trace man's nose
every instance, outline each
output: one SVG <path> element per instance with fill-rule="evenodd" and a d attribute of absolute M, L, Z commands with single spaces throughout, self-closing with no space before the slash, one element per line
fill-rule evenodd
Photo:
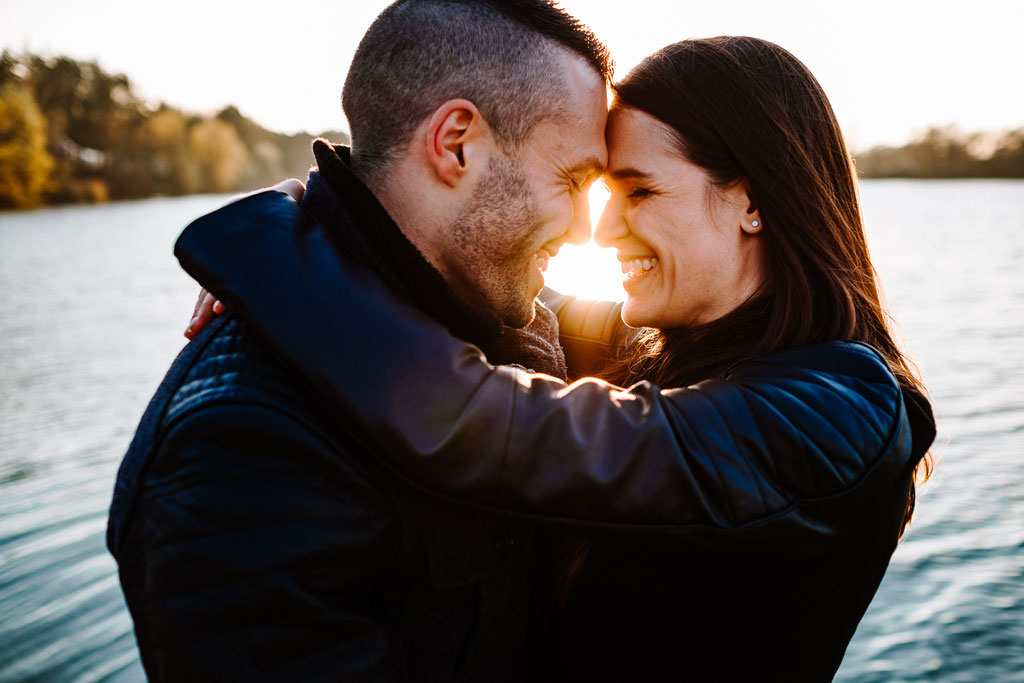
<path fill-rule="evenodd" d="M 566 234 L 566 242 L 577 245 L 582 245 L 589 241 L 591 237 L 592 228 L 590 216 L 590 208 L 586 193 L 580 193 L 573 206 L 573 217 Z"/>
<path fill-rule="evenodd" d="M 629 231 L 619 206 L 613 196 L 605 206 L 593 234 L 593 238 L 596 244 L 603 248 L 611 247 L 616 240 L 628 235 Z"/>

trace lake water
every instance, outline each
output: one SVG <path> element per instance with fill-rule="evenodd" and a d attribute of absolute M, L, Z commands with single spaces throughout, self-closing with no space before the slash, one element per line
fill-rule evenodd
<path fill-rule="evenodd" d="M 170 256 L 174 237 L 189 220 L 224 203 L 224 196 L 203 196 L 0 214 L 0 681 L 142 681 L 130 618 L 103 538 L 115 470 L 148 400 L 177 351 L 198 290 Z M 864 181 L 862 194 L 873 252 L 894 314 L 931 390 L 940 420 L 937 474 L 921 489 L 916 520 L 896 553 L 881 588 L 850 647 L 837 680 L 862 682 L 931 681 L 1024 681 L 1024 181 Z"/>

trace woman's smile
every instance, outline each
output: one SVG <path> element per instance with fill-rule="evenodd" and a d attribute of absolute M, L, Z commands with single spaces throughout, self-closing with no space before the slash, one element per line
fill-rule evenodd
<path fill-rule="evenodd" d="M 658 265 L 658 258 L 652 255 L 648 255 L 631 257 L 624 257 L 620 253 L 619 258 L 621 265 L 621 269 L 624 276 L 623 285 L 627 290 L 651 273 Z"/>

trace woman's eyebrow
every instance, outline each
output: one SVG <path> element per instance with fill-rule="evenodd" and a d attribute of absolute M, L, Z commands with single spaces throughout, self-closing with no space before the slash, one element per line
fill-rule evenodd
<path fill-rule="evenodd" d="M 608 172 L 608 175 L 615 180 L 648 180 L 651 176 L 647 173 L 631 167 L 627 167 L 628 168 L 615 169 Z"/>

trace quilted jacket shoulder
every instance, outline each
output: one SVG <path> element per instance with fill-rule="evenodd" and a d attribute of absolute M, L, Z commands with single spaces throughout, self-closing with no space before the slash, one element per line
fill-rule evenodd
<path fill-rule="evenodd" d="M 135 506 L 145 474 L 167 432 L 196 411 L 229 404 L 256 406 L 281 414 L 294 423 L 294 428 L 312 430 L 326 439 L 341 426 L 328 415 L 323 406 L 317 404 L 297 380 L 244 323 L 232 316 L 225 316 L 205 330 L 179 354 L 148 406 L 121 466 L 117 477 L 108 528 L 108 546 L 115 555 L 126 524 Z M 244 435 L 239 435 L 240 442 L 244 442 Z"/>

